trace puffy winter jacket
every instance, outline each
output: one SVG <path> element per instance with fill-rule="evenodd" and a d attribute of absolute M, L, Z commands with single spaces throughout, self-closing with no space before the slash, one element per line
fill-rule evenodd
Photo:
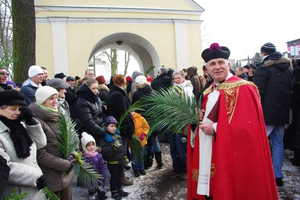
<path fill-rule="evenodd" d="M 288 123 L 289 119 L 289 111 L 291 106 L 292 88 L 292 82 L 293 80 L 292 75 L 292 71 L 290 67 L 290 60 L 283 57 L 279 52 L 275 52 L 264 59 L 263 61 L 257 68 L 254 75 L 254 83 L 258 88 L 261 98 L 262 105 L 264 117 L 266 125 L 283 125 Z"/>
<path fill-rule="evenodd" d="M 105 129 L 101 127 L 104 121 L 103 118 L 104 117 L 100 100 L 97 95 L 94 96 L 96 96 L 98 100 L 89 97 L 94 95 L 88 85 L 84 84 L 78 89 L 77 94 L 78 98 L 79 97 L 76 103 L 77 119 L 78 117 L 79 121 L 84 125 L 85 131 L 93 136 L 98 146 L 100 138 L 102 138 L 106 136 Z M 93 116 L 95 118 L 92 120 Z"/>

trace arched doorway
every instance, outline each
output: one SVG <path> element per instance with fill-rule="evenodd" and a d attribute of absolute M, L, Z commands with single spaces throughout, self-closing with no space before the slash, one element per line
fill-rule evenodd
<path fill-rule="evenodd" d="M 151 71 L 150 76 L 154 76 L 157 72 L 160 66 L 159 58 L 156 51 L 149 41 L 142 37 L 138 35 L 124 32 L 116 33 L 107 36 L 100 40 L 94 47 L 91 52 L 89 58 L 89 62 L 95 54 L 100 51 L 104 50 L 108 48 L 117 48 L 121 50 L 127 51 L 134 57 L 137 62 L 139 66 L 139 71 L 145 73 L 151 66 L 155 66 L 155 70 Z"/>

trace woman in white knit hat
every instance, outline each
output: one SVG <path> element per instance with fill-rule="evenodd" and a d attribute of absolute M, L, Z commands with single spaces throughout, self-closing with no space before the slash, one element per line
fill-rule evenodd
<path fill-rule="evenodd" d="M 74 166 L 73 162 L 75 158 L 75 154 L 70 154 L 66 160 L 63 156 L 63 154 L 61 151 L 54 143 L 54 141 L 58 141 L 58 135 L 61 134 L 58 129 L 56 124 L 61 112 L 57 107 L 57 98 L 58 94 L 57 90 L 52 87 L 48 86 L 43 86 L 37 90 L 35 94 L 36 102 L 29 105 L 29 109 L 31 110 L 34 117 L 38 119 L 41 124 L 44 131 L 47 137 L 47 145 L 45 148 L 38 150 L 37 159 L 38 163 L 44 174 L 47 180 L 47 187 L 53 192 L 61 199 L 68 200 L 72 200 L 71 186 L 71 182 L 73 178 L 74 174 L 72 170 L 73 166 Z"/>

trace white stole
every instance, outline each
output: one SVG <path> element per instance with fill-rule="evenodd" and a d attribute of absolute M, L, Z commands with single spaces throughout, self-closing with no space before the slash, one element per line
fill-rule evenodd
<path fill-rule="evenodd" d="M 198 179 L 197 194 L 201 195 L 205 195 L 209 196 L 210 184 L 211 159 L 212 153 L 212 135 L 206 135 L 200 128 L 199 135 L 199 174 Z M 209 122 L 213 123 L 210 119 L 206 118 L 211 111 L 217 101 L 219 97 L 219 90 L 215 90 L 208 95 L 208 99 L 206 105 L 206 109 L 204 117 L 202 121 L 203 122 Z"/>

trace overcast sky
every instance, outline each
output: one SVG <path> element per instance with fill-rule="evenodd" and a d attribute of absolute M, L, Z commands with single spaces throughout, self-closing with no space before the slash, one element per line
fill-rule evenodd
<path fill-rule="evenodd" d="M 231 50 L 231 54 L 230 58 L 235 59 L 247 58 L 247 56 L 253 57 L 255 52 L 259 52 L 261 46 L 267 42 L 272 42 L 280 52 L 287 51 L 287 46 L 286 42 L 300 38 L 300 0 L 288 0 L 284 1 L 272 0 L 194 0 L 205 10 L 201 17 L 204 21 L 202 25 L 202 36 L 203 40 L 202 44 L 203 49 L 208 48 L 211 43 L 217 42 L 222 46 L 226 46 Z"/>

